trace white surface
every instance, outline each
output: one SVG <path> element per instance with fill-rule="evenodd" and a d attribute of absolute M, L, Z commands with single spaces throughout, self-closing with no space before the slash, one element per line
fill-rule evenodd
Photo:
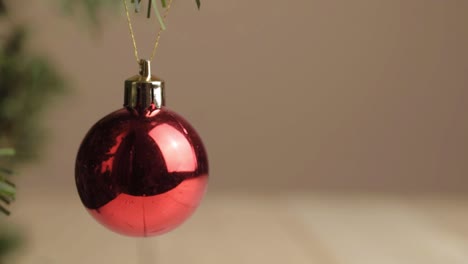
<path fill-rule="evenodd" d="M 181 263 L 200 264 L 221 263 L 225 264 L 256 263 L 300 264 L 304 263 L 337 264 L 394 264 L 468 263 L 468 198 L 458 197 L 410 197 L 406 198 L 384 195 L 338 195 L 326 194 L 250 195 L 236 194 L 228 195 L 210 194 L 196 214 L 182 227 L 171 233 L 155 239 L 137 240 L 113 234 L 96 223 L 84 210 L 75 194 L 56 196 L 24 194 L 15 206 L 11 220 L 27 229 L 30 240 L 27 247 L 19 259 L 19 264 L 72 264 L 79 263 L 146 264 L 153 263 L 170 264 Z"/>

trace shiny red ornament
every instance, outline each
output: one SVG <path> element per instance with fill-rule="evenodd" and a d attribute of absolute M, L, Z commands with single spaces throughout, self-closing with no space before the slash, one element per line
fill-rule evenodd
<path fill-rule="evenodd" d="M 93 126 L 84 139 L 77 155 L 75 176 L 77 188 L 82 202 L 92 216 L 99 222 L 110 229 L 121 234 L 132 236 L 151 236 L 165 233 L 177 227 L 190 217 L 199 204 L 206 191 L 208 179 L 208 160 L 202 141 L 192 126 L 182 117 L 163 106 L 163 101 L 159 108 L 155 107 L 155 101 L 147 105 L 141 104 L 147 87 L 139 85 L 145 80 L 132 81 L 137 84 L 127 90 L 127 94 L 135 95 L 136 103 L 127 102 L 126 107 L 105 117 Z M 154 100 L 161 100 L 163 92 Z"/>

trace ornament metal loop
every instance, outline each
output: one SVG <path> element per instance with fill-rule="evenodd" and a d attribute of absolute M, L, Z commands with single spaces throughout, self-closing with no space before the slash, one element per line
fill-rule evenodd
<path fill-rule="evenodd" d="M 125 107 L 134 109 L 141 113 L 141 111 L 159 109 L 165 105 L 164 81 L 151 74 L 151 66 L 149 60 L 140 60 L 140 70 L 139 74 L 130 78 L 125 81 L 125 88 L 124 105 Z"/>
<path fill-rule="evenodd" d="M 149 60 L 140 59 L 140 71 L 139 73 L 145 80 L 150 81 L 151 79 L 151 64 Z"/>

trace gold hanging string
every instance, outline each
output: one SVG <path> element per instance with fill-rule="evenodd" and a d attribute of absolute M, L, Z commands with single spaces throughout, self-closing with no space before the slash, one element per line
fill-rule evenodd
<path fill-rule="evenodd" d="M 125 8 L 127 19 L 129 29 L 134 49 L 134 53 L 137 63 L 140 64 L 140 59 L 141 59 L 138 54 L 138 50 L 135 36 L 131 20 L 130 15 L 129 9 L 127 4 L 127 0 L 123 0 Z M 162 23 L 157 34 L 156 40 L 153 48 L 151 56 L 149 60 L 152 61 L 154 58 L 160 41 L 161 35 L 164 30 L 163 25 Z M 168 14 L 173 0 L 169 0 L 165 11 L 162 18 L 163 23 L 165 23 Z M 151 1 L 153 0 L 149 0 L 147 1 Z"/>

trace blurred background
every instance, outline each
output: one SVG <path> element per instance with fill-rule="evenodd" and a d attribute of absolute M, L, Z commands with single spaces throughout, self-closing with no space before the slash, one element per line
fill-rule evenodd
<path fill-rule="evenodd" d="M 249 1 L 203 0 L 199 13 L 193 0 L 174 0 L 152 71 L 166 81 L 168 106 L 188 119 L 202 136 L 210 158 L 210 185 L 206 199 L 192 219 L 173 233 L 152 240 L 140 241 L 115 235 L 98 225 L 82 208 L 75 188 L 74 165 L 77 149 L 88 129 L 99 119 L 123 105 L 123 81 L 138 71 L 121 1 L 103 1 L 96 12 L 97 24 L 88 14 L 82 1 L 74 0 L 71 14 L 67 14 L 59 1 L 5 1 L 9 14 L 0 27 L 4 33 L 17 24 L 27 24 L 29 33 L 25 48 L 29 53 L 41 55 L 57 71 L 56 89 L 45 98 L 46 111 L 36 121 L 45 131 L 36 161 L 17 165 L 13 180 L 17 186 L 17 197 L 7 221 L 21 230 L 26 240 L 11 263 L 265 263 L 467 263 L 468 257 L 468 123 L 465 116 L 468 109 L 468 21 L 466 1 L 415 0 L 405 1 L 373 0 L 303 0 L 293 1 L 265 0 Z M 158 27 L 157 20 L 134 15 L 137 42 L 142 57 L 149 57 Z"/>

